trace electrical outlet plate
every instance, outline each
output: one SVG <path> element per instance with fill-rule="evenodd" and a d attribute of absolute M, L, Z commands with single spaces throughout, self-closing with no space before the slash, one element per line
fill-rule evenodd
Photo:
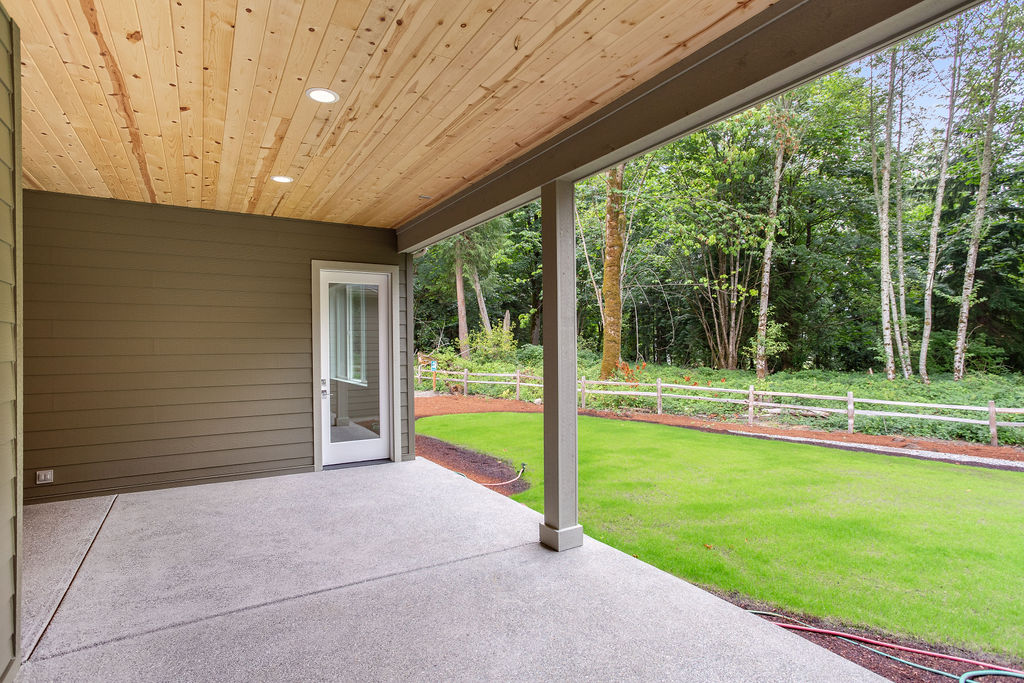
<path fill-rule="evenodd" d="M 40 470 L 36 472 L 36 484 L 52 484 L 54 481 L 54 471 L 51 469 L 47 470 Z"/>

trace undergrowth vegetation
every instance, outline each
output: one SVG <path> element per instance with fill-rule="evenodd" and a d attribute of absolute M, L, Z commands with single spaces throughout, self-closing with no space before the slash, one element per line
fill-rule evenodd
<path fill-rule="evenodd" d="M 1024 408 L 1024 376 L 1013 374 L 994 375 L 975 372 L 956 382 L 947 374 L 936 374 L 927 386 L 917 379 L 888 381 L 880 374 L 809 370 L 776 373 L 759 382 L 752 370 L 723 371 L 710 368 L 682 368 L 664 365 L 648 365 L 621 370 L 614 379 L 639 384 L 655 383 L 659 377 L 663 383 L 739 390 L 772 391 L 845 397 L 851 390 L 856 398 L 985 407 L 991 399 L 998 407 Z M 856 431 L 866 434 L 887 434 L 989 442 L 988 426 L 908 418 L 857 416 Z M 532 344 L 505 353 L 476 354 L 468 361 L 449 349 L 431 355 L 440 370 L 488 373 L 520 373 L 542 376 L 542 348 Z M 729 421 L 746 422 L 745 405 L 663 398 L 664 412 Z M 805 425 L 828 430 L 846 430 L 846 413 L 821 416 L 759 411 L 757 421 Z M 586 408 L 654 412 L 655 398 L 588 394 Z M 920 409 L 909 407 L 858 404 L 856 408 L 910 413 L 937 414 L 987 420 L 986 412 Z M 590 350 L 579 351 L 578 375 L 594 382 L 599 377 L 600 358 Z M 1024 416 L 1000 415 L 999 421 L 1021 421 L 1021 428 L 999 428 L 1000 444 L 1024 444 Z M 469 393 L 509 399 L 515 396 L 515 386 L 495 384 L 470 384 Z M 845 402 L 785 398 L 783 402 L 815 407 L 845 408 Z M 438 375 L 437 391 L 462 391 L 462 378 Z M 541 397 L 541 389 L 521 386 L 520 399 L 532 401 Z M 701 397 L 746 399 L 744 394 L 701 391 Z M 427 365 L 416 388 L 431 390 L 433 378 Z M 652 391 L 639 387 L 601 387 L 607 389 Z M 664 389 L 664 393 L 687 393 L 679 389 Z"/>

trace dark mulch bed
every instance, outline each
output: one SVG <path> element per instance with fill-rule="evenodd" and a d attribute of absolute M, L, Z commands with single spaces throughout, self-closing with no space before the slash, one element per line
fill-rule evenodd
<path fill-rule="evenodd" d="M 488 455 L 462 448 L 434 438 L 422 435 L 416 435 L 415 440 L 416 455 L 427 459 L 449 469 L 465 475 L 470 479 L 480 484 L 492 484 L 509 481 L 516 478 L 518 470 L 500 460 Z M 511 483 L 498 486 L 487 486 L 493 490 L 508 496 L 528 490 L 529 484 L 521 478 Z"/>
<path fill-rule="evenodd" d="M 881 631 L 849 626 L 838 621 L 805 615 L 780 609 L 734 594 L 728 594 L 703 586 L 707 590 L 730 602 L 744 608 L 772 612 L 796 619 L 816 628 L 838 631 L 909 647 L 1020 669 L 1022 662 L 1013 662 L 1004 658 L 896 636 Z M 916 669 L 835 637 L 807 632 L 791 631 L 804 638 L 897 683 L 931 683 L 948 682 L 954 679 Z M 876 649 L 915 663 L 959 676 L 967 672 L 983 668 L 978 666 L 870 645 Z M 987 676 L 978 680 L 982 683 L 1001 683 L 1021 680 L 1007 676 Z M 786 623 L 786 619 L 761 615 L 765 620 Z"/>
<path fill-rule="evenodd" d="M 459 447 L 431 437 L 416 435 L 416 454 L 461 474 L 479 483 L 492 483 L 505 481 L 515 478 L 517 471 L 505 463 L 491 456 Z M 1012 662 L 982 654 L 968 652 L 954 648 L 896 637 L 886 633 L 848 626 L 836 621 L 784 611 L 735 594 L 728 594 L 704 586 L 704 588 L 743 608 L 775 612 L 805 622 L 813 627 L 840 631 L 911 647 L 1019 668 L 1024 662 Z M 837 638 L 826 635 L 793 631 L 806 639 L 897 683 L 931 683 L 947 682 L 953 679 L 913 668 Z M 904 659 L 936 669 L 959 675 L 981 667 L 921 655 L 877 648 Z M 520 479 L 511 484 L 490 488 L 508 496 L 529 489 L 529 484 Z M 992 676 L 981 679 L 982 683 L 1000 683 L 1020 680 L 1009 677 Z M 772 621 L 786 621 L 778 618 L 762 617 Z"/>

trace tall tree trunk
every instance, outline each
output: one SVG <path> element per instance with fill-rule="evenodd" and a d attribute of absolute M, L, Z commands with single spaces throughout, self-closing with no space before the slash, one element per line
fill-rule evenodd
<path fill-rule="evenodd" d="M 758 379 L 765 379 L 767 372 L 767 330 L 772 256 L 776 232 L 776 222 L 785 154 L 791 138 L 787 116 L 787 103 L 784 95 L 776 113 L 777 119 L 777 145 L 775 161 L 773 169 L 773 184 L 768 213 L 769 221 L 766 234 L 762 263 L 755 364 Z"/>
<path fill-rule="evenodd" d="M 899 94 L 900 104 L 896 151 L 897 156 L 895 189 L 897 194 L 896 203 L 897 279 L 898 297 L 893 297 L 894 316 L 898 323 L 894 328 L 895 335 L 898 346 L 901 367 L 904 378 L 909 379 L 913 373 L 909 342 L 909 328 L 907 320 L 904 239 L 903 229 L 905 204 L 904 191 L 904 174 L 902 141 L 906 68 L 903 64 L 900 76 Z"/>
<path fill-rule="evenodd" d="M 624 239 L 623 231 L 624 227 L 623 197 L 622 190 L 625 165 L 621 164 L 607 171 L 606 177 L 607 187 L 605 235 L 602 293 L 604 317 L 603 323 L 602 360 L 600 378 L 606 379 L 614 374 L 621 358 L 622 300 L 622 291 L 621 282 Z"/>
<path fill-rule="evenodd" d="M 537 304 L 534 308 L 530 321 L 530 336 L 531 344 L 537 346 L 541 345 L 541 325 L 543 300 L 539 299 Z"/>
<path fill-rule="evenodd" d="M 483 327 L 489 332 L 491 331 L 491 324 L 487 310 L 485 300 L 483 295 L 478 271 L 476 267 L 471 267 L 471 275 Z"/>
<path fill-rule="evenodd" d="M 506 309 L 504 316 L 503 323 L 503 331 L 506 335 L 510 333 L 511 329 L 511 323 L 510 310 Z"/>
<path fill-rule="evenodd" d="M 880 236 L 880 304 L 882 327 L 882 338 L 885 355 L 885 366 L 887 379 L 891 380 L 895 379 L 895 362 L 893 349 L 890 293 L 892 280 L 890 261 L 890 198 L 892 155 L 892 136 L 896 67 L 896 48 L 889 51 L 889 80 L 887 94 L 885 126 L 885 139 L 880 181 L 877 166 L 877 146 L 872 129 L 872 161 Z"/>
<path fill-rule="evenodd" d="M 956 97 L 959 84 L 959 68 L 963 21 L 962 18 L 957 18 L 954 41 L 952 62 L 950 69 L 950 82 L 945 133 L 940 158 L 936 192 L 929 238 L 929 253 L 924 292 L 922 340 L 919 361 L 919 374 L 925 385 L 930 383 L 927 368 L 928 351 L 933 322 L 932 301 L 934 290 L 937 261 L 938 238 L 947 179 L 950 147 L 956 108 Z"/>
<path fill-rule="evenodd" d="M 469 358 L 469 340 L 463 274 L 463 262 L 461 253 L 456 249 L 455 260 L 455 278 L 458 320 L 458 334 L 460 351 L 460 355 L 464 358 Z"/>
<path fill-rule="evenodd" d="M 966 367 L 967 331 L 975 278 L 977 258 L 986 217 L 988 194 L 993 163 L 992 141 L 996 118 L 1005 52 L 1005 44 L 1008 16 L 1008 11 L 1005 4 L 1001 10 L 1000 24 L 993 49 L 993 61 L 992 80 L 984 133 L 979 185 L 974 212 L 970 242 L 965 269 L 956 341 L 953 372 L 954 380 L 963 379 Z"/>

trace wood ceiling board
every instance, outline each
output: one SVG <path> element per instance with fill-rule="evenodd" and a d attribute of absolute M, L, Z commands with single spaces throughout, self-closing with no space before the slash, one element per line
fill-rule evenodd
<path fill-rule="evenodd" d="M 740 21 L 769 7 L 774 0 L 645 0 L 629 3 L 613 0 L 63 0 L 7 0 L 21 27 L 25 53 L 24 90 L 36 94 L 31 144 L 26 143 L 25 176 L 46 189 L 178 205 L 392 227 L 424 211 L 600 107 Z M 310 86 L 331 87 L 342 100 L 327 106 L 308 101 L 303 92 Z M 296 178 L 289 186 L 267 181 L 274 173 Z M 696 39 L 694 27 L 712 27 Z"/>
<path fill-rule="evenodd" d="M 298 104 L 282 135 L 280 142 L 272 152 L 275 169 L 270 174 L 286 174 L 297 180 L 286 188 L 277 186 L 251 200 L 257 213 L 275 213 L 284 198 L 305 187 L 311 182 L 303 177 L 307 168 L 312 166 L 310 177 L 314 176 L 321 162 L 316 155 L 316 150 L 329 130 L 338 125 L 344 113 L 345 103 L 353 91 L 359 77 L 393 18 L 394 8 L 389 6 L 388 0 L 372 0 L 359 12 L 335 12 L 320 47 L 313 70 L 294 96 Z M 330 87 L 339 94 L 339 102 L 327 105 L 320 105 L 302 96 L 305 87 Z"/>
<path fill-rule="evenodd" d="M 379 187 L 383 175 L 399 172 L 404 160 L 424 151 L 416 148 L 425 136 L 422 131 L 441 127 L 447 117 L 458 116 L 458 109 L 444 108 L 444 104 L 458 103 L 476 93 L 482 96 L 486 94 L 474 77 L 474 72 L 482 78 L 491 73 L 508 59 L 492 49 L 498 42 L 507 38 L 514 42 L 520 34 L 510 34 L 525 13 L 535 5 L 536 0 L 524 0 L 520 2 L 504 2 L 491 16 L 484 29 L 475 33 L 448 68 L 443 71 L 434 82 L 424 88 L 408 112 L 383 136 L 374 141 L 374 146 L 367 151 L 377 160 L 378 173 L 369 178 Z M 326 201 L 333 208 L 346 201 L 353 201 L 357 204 L 359 217 L 376 205 L 376 201 L 362 201 L 361 192 L 346 192 L 349 184 L 360 177 L 357 173 L 357 164 L 351 164 L 344 174 L 332 182 L 335 194 Z M 417 194 L 432 195 L 433 189 L 427 186 L 417 189 Z M 453 37 L 445 36 L 444 46 L 452 45 Z M 545 2 L 541 5 L 553 10 L 556 4 Z M 539 27 L 542 23 L 530 18 Z M 430 205 L 421 201 L 422 208 Z"/>
<path fill-rule="evenodd" d="M 35 10 L 26 13 L 25 20 L 26 28 L 22 30 L 23 95 L 48 111 L 59 112 L 69 103 L 79 111 L 88 112 L 89 117 L 74 117 L 72 124 L 79 139 L 88 151 L 89 156 L 100 160 L 95 163 L 111 196 L 117 193 L 127 198 L 141 200 L 134 175 L 125 158 L 117 153 L 121 135 L 105 107 L 105 96 L 97 78 L 98 74 L 87 53 L 77 40 L 52 41 L 49 31 L 78 35 L 78 27 L 68 20 L 71 15 L 62 0 L 57 0 L 52 9 L 56 19 L 47 26 Z M 54 92 L 63 93 L 64 101 L 59 101 Z"/>

